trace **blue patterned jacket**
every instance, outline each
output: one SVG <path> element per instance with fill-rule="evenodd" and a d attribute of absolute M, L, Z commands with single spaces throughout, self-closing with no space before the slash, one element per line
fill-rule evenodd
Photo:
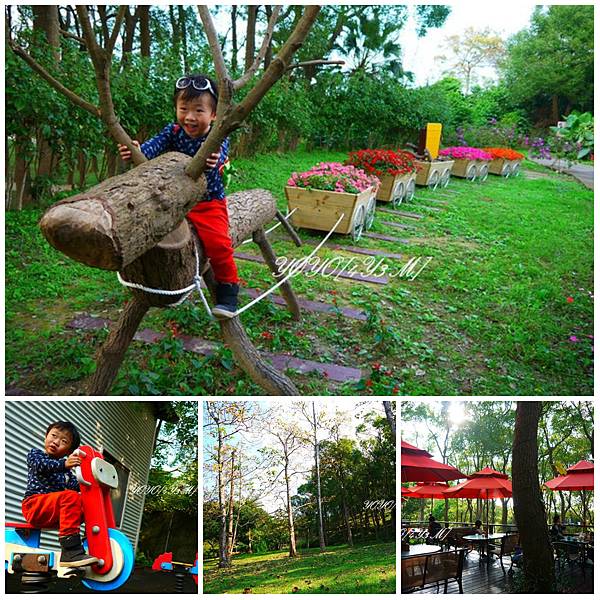
<path fill-rule="evenodd" d="M 71 489 L 69 490 L 81 491 L 73 470 L 65 468 L 66 457 L 58 459 L 53 459 L 43 450 L 34 448 L 30 450 L 27 456 L 28 475 L 27 482 L 27 488 L 23 499 L 38 494 L 45 494 Z"/>
<path fill-rule="evenodd" d="M 194 156 L 209 134 L 196 138 L 189 137 L 181 126 L 175 123 L 170 123 L 161 132 L 141 145 L 141 151 L 149 160 L 170 151 L 175 151 Z M 222 200 L 226 198 L 224 185 L 220 172 L 220 167 L 227 161 L 229 146 L 229 138 L 226 138 L 221 145 L 219 158 L 216 166 L 205 173 L 207 181 L 207 195 L 204 201 L 215 199 Z"/>

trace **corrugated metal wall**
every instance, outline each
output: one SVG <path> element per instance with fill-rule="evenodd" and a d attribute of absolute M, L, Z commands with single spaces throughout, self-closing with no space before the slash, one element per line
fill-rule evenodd
<path fill-rule="evenodd" d="M 141 523 L 144 500 L 144 493 L 132 493 L 132 486 L 146 486 L 153 448 L 156 421 L 150 402 L 71 400 L 45 400 L 41 401 L 7 400 L 5 404 L 6 425 L 5 429 L 5 521 L 23 521 L 21 502 L 26 488 L 27 474 L 26 456 L 30 449 L 36 447 L 43 449 L 46 427 L 55 420 L 66 420 L 73 422 L 80 433 L 82 442 L 95 448 L 105 449 L 130 471 L 129 481 L 121 529 L 136 548 Z M 59 549 L 56 532 L 42 533 L 42 541 L 47 547 Z"/>

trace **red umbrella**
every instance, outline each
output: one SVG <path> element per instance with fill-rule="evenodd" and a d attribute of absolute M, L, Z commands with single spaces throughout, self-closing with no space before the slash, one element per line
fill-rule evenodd
<path fill-rule="evenodd" d="M 430 483 L 424 483 L 415 487 L 410 489 L 410 497 L 419 498 L 431 498 L 432 504 L 432 512 L 433 510 L 433 498 L 444 499 L 445 497 L 442 491 L 449 488 L 448 483 L 432 482 Z"/>
<path fill-rule="evenodd" d="M 466 476 L 453 467 L 434 460 L 429 453 L 401 440 L 401 481 L 406 482 L 413 482 L 418 481 L 427 482 L 446 481 L 465 478 Z"/>
<path fill-rule="evenodd" d="M 567 469 L 566 475 L 557 477 L 545 483 L 545 485 L 552 490 L 571 491 L 594 490 L 594 463 L 582 460 L 575 465 Z"/>
<path fill-rule="evenodd" d="M 489 508 L 487 501 L 490 498 L 505 498 L 512 497 L 512 485 L 507 475 L 494 470 L 486 466 L 485 468 L 469 476 L 466 481 L 454 486 L 443 492 L 444 496 L 459 498 L 477 498 L 486 500 L 486 521 L 489 523 Z"/>

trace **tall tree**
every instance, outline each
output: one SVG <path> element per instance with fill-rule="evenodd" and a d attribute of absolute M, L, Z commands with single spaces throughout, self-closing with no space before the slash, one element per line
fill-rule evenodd
<path fill-rule="evenodd" d="M 492 67 L 497 69 L 505 54 L 505 45 L 500 35 L 488 27 L 478 31 L 473 27 L 469 27 L 461 34 L 457 34 L 447 37 L 445 43 L 446 51 L 451 52 L 449 56 L 443 55 L 436 57 L 446 65 L 446 73 L 455 76 L 464 83 L 465 94 L 469 94 L 477 76 L 477 72 L 484 67 Z"/>
<path fill-rule="evenodd" d="M 533 117 L 537 116 L 541 124 L 555 124 L 563 114 L 568 114 L 572 109 L 592 111 L 594 94 L 594 7 L 590 5 L 552 5 L 547 7 L 537 7 L 532 16 L 529 28 L 518 33 L 510 38 L 507 47 L 507 58 L 502 67 L 504 82 L 513 100 L 528 110 Z"/>
<path fill-rule="evenodd" d="M 548 533 L 547 520 L 541 496 L 538 469 L 538 424 L 543 403 L 536 401 L 519 401 L 517 405 L 512 456 L 512 477 L 514 510 L 516 522 L 520 533 L 520 541 L 523 551 L 523 566 L 528 593 L 549 593 L 555 591 L 554 556 Z"/>
<path fill-rule="evenodd" d="M 317 508 L 319 528 L 319 540 L 320 550 L 324 551 L 326 547 L 323 522 L 321 486 L 319 456 L 318 427 L 318 420 L 315 408 L 315 400 L 312 401 L 312 416 L 305 402 L 302 402 L 301 409 L 303 414 L 309 423 L 312 431 L 312 441 L 315 465 L 317 497 Z"/>

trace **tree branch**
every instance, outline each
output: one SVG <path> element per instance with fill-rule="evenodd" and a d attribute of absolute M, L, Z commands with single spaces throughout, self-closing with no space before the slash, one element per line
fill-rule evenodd
<path fill-rule="evenodd" d="M 9 40 L 9 45 L 14 53 L 22 58 L 32 69 L 52 86 L 56 90 L 67 98 L 76 105 L 97 117 L 101 115 L 99 108 L 83 99 L 71 90 L 67 88 L 51 75 L 32 57 L 23 49 L 14 42 Z"/>
<path fill-rule="evenodd" d="M 114 44 L 120 28 L 120 24 L 124 16 L 127 5 L 121 6 L 116 17 L 115 24 L 107 49 L 100 47 L 97 42 L 92 28 L 86 5 L 76 5 L 76 10 L 83 29 L 84 38 L 93 64 L 96 76 L 96 83 L 100 101 L 100 116 L 112 137 L 119 144 L 125 145 L 132 152 L 132 161 L 136 166 L 146 162 L 146 158 L 139 148 L 133 145 L 131 137 L 125 131 L 116 117 L 110 86 L 110 77 L 112 50 L 111 43 Z"/>
<path fill-rule="evenodd" d="M 322 59 L 318 60 L 314 60 L 306 61 L 290 65 L 286 69 L 286 71 L 301 67 L 316 65 L 320 65 L 335 64 L 344 65 L 346 61 L 340 60 L 327 60 Z"/>
<path fill-rule="evenodd" d="M 113 51 L 116 43 L 125 14 L 128 9 L 128 5 L 121 5 L 115 17 L 115 23 L 110 37 L 106 49 L 109 60 L 112 56 Z"/>
<path fill-rule="evenodd" d="M 84 45 L 86 44 L 85 40 L 75 34 L 65 30 L 61 29 L 60 28 L 60 33 L 65 37 L 72 39 L 78 42 L 79 44 Z"/>
<path fill-rule="evenodd" d="M 240 103 L 234 106 L 231 99 L 233 95 L 233 85 L 229 77 L 219 84 L 219 101 L 217 109 L 217 120 L 207 138 L 185 170 L 186 174 L 196 180 L 203 175 L 207 157 L 212 153 L 218 152 L 222 141 L 232 132 L 239 128 L 243 121 L 285 71 L 293 55 L 302 45 L 320 11 L 320 6 L 307 6 L 303 14 L 289 38 L 264 73 L 260 80 Z M 224 64 L 220 72 L 226 72 Z M 218 57 L 222 60 L 222 56 L 219 49 Z M 212 21 L 207 19 L 209 26 Z"/>
<path fill-rule="evenodd" d="M 215 69 L 219 82 L 220 83 L 225 80 L 230 78 L 228 72 L 218 40 L 218 38 L 211 15 L 207 6 L 205 5 L 198 5 L 197 7 L 200 18 L 204 27 L 205 33 L 207 37 L 213 58 Z"/>
<path fill-rule="evenodd" d="M 241 88 L 248 83 L 248 82 L 256 72 L 260 64 L 264 58 L 272 38 L 276 22 L 277 22 L 282 6 L 279 5 L 274 7 L 274 9 L 269 21 L 263 42 L 258 54 L 253 63 L 246 73 L 233 83 L 234 91 Z"/>

